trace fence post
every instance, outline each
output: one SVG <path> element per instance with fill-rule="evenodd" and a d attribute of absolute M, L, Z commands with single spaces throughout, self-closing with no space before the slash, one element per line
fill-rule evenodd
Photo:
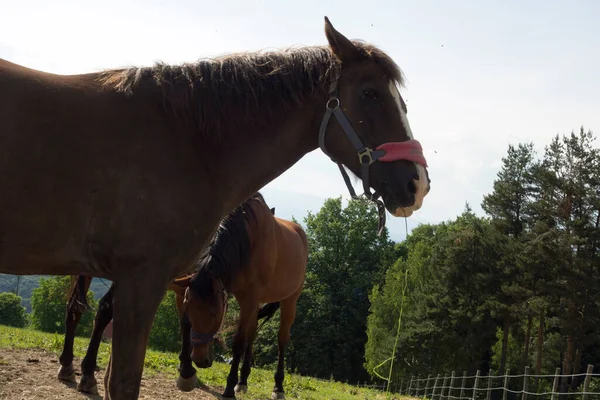
<path fill-rule="evenodd" d="M 527 400 L 527 396 L 528 386 L 529 376 L 528 378 L 529 370 L 530 370 L 529 366 L 526 366 L 525 369 L 524 374 L 523 387 L 522 392 L 522 396 L 521 400 Z"/>
<path fill-rule="evenodd" d="M 448 393 L 447 393 L 449 398 L 452 399 L 453 392 L 453 388 L 455 383 L 455 371 L 452 371 L 451 376 L 450 386 L 449 389 Z"/>
<path fill-rule="evenodd" d="M 480 372 L 480 370 L 477 370 L 474 382 L 472 397 L 472 400 L 476 400 L 477 396 L 477 389 Z"/>
<path fill-rule="evenodd" d="M 466 387 L 466 381 L 467 371 L 463 371 L 462 383 L 461 386 L 459 398 L 462 400 L 462 399 L 464 395 L 464 391 Z"/>
<path fill-rule="evenodd" d="M 444 399 L 442 398 L 446 397 L 444 394 L 444 393 L 447 386 L 447 382 L 448 378 L 447 374 L 444 375 L 443 385 L 441 389 L 440 395 L 440 399 Z"/>
<path fill-rule="evenodd" d="M 403 383 L 403 378 L 401 378 L 400 385 L 398 393 L 401 395 L 402 395 Z"/>
<path fill-rule="evenodd" d="M 555 400 L 557 399 L 559 383 L 559 378 L 561 370 L 562 369 L 557 367 L 555 371 L 555 373 L 552 391 L 551 398 L 551 400 Z"/>
<path fill-rule="evenodd" d="M 492 400 L 491 399 L 492 379 L 494 374 L 494 372 L 491 368 L 488 373 L 488 382 L 487 395 L 486 399 L 488 400 Z"/>
<path fill-rule="evenodd" d="M 429 382 L 431 378 L 431 374 L 428 374 L 427 380 L 425 386 L 424 397 L 427 398 L 428 391 L 429 387 L 427 386 L 429 386 Z"/>
<path fill-rule="evenodd" d="M 419 375 L 418 374 L 416 381 L 416 388 L 415 397 L 419 397 L 420 387 L 420 382 L 421 380 Z"/>
<path fill-rule="evenodd" d="M 584 383 L 584 387 L 583 391 L 584 391 L 583 395 L 582 400 L 587 400 L 588 396 L 589 388 L 591 380 L 591 376 L 594 366 L 590 364 L 589 364 L 587 368 L 587 370 Z"/>
<path fill-rule="evenodd" d="M 507 400 L 508 388 L 509 377 L 510 371 L 508 368 L 505 373 L 503 388 L 503 400 Z"/>
<path fill-rule="evenodd" d="M 440 378 L 440 374 L 438 374 L 435 380 L 434 387 L 433 386 L 432 396 L 431 400 L 435 400 L 435 395 L 436 389 L 438 385 L 438 382 Z"/>

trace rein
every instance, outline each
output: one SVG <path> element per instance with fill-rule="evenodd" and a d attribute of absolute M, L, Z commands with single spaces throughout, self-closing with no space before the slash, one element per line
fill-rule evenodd
<path fill-rule="evenodd" d="M 328 124 L 333 114 L 357 152 L 361 167 L 361 176 L 365 197 L 377 205 L 379 217 L 377 235 L 381 235 L 386 222 L 385 207 L 383 201 L 378 198 L 382 195 L 376 191 L 371 193 L 369 181 L 369 166 L 377 161 L 382 162 L 390 162 L 398 160 L 407 160 L 427 166 L 420 143 L 416 140 L 412 139 L 402 142 L 390 142 L 382 144 L 374 150 L 364 145 L 357 134 L 340 106 L 340 100 L 338 94 L 338 84 L 341 74 L 341 68 L 336 78 L 330 83 L 329 98 L 326 104 L 326 110 L 319 129 L 319 147 L 331 160 L 337 164 L 352 198 L 358 199 L 349 177 L 342 164 L 326 151 L 325 140 Z"/>
<path fill-rule="evenodd" d="M 224 308 L 223 315 L 220 325 L 216 332 L 212 333 L 207 333 L 197 332 L 190 328 L 190 344 L 194 347 L 205 344 L 207 344 L 214 340 L 216 335 L 220 333 L 223 326 L 228 309 L 227 293 L 223 289 L 223 293 L 224 299 L 223 303 Z"/>

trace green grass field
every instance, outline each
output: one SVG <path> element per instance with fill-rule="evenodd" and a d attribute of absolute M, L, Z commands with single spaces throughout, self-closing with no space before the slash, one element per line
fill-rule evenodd
<path fill-rule="evenodd" d="M 358 388 L 344 383 L 324 381 L 296 375 L 286 374 L 284 385 L 287 399 L 300 399 L 304 400 L 321 399 L 341 400 L 352 399 L 399 400 L 410 400 L 410 398 L 396 395 L 390 395 L 374 390 Z M 64 336 L 57 334 L 49 334 L 33 330 L 8 327 L 0 325 L 0 348 L 28 349 L 37 348 L 53 352 L 58 356 L 62 350 Z M 149 350 L 146 353 L 144 376 L 151 376 L 157 373 L 161 373 L 177 378 L 178 355 L 174 353 L 167 353 Z M 250 400 L 270 398 L 271 391 L 274 383 L 272 378 L 275 371 L 253 368 L 249 380 L 250 391 L 244 396 L 244 400 Z M 210 369 L 199 370 L 198 375 L 203 384 L 211 386 L 224 386 L 229 369 L 229 365 L 215 362 Z M 98 358 L 98 363 L 101 368 L 105 368 L 109 358 L 110 345 L 102 342 Z M 74 352 L 76 357 L 84 357 L 89 339 L 75 338 Z"/>

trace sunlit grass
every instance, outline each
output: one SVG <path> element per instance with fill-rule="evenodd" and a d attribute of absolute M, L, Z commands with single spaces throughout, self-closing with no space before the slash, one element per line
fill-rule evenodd
<path fill-rule="evenodd" d="M 287 399 L 316 400 L 329 399 L 333 400 L 360 399 L 391 400 L 408 400 L 411 398 L 395 395 L 386 396 L 383 392 L 361 388 L 337 382 L 320 380 L 313 378 L 290 374 L 286 374 L 284 385 Z M 0 325 L 0 348 L 27 349 L 39 348 L 54 353 L 58 356 L 62 350 L 64 335 L 43 333 L 38 331 L 8 327 Z M 177 378 L 178 354 L 149 350 L 146 352 L 144 376 L 152 376 L 158 373 Z M 258 368 L 253 368 L 249 380 L 249 392 L 238 398 L 246 400 L 255 400 L 269 398 L 274 384 L 273 378 L 274 370 L 266 370 Z M 223 363 L 214 363 L 210 369 L 199 370 L 198 376 L 202 384 L 223 389 L 230 366 Z M 98 364 L 101 368 L 105 368 L 109 360 L 110 344 L 102 342 L 98 355 Z M 74 353 L 76 357 L 82 358 L 85 354 L 89 339 L 76 337 L 74 344 Z"/>

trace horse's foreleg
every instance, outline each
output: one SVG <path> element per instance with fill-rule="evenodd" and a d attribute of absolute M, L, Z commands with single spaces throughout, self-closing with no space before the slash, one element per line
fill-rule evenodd
<path fill-rule="evenodd" d="M 168 278 L 163 279 L 148 273 L 130 275 L 116 279 L 114 283 L 114 291 L 113 334 L 111 359 L 104 379 L 105 385 L 105 400 L 133 400 L 138 398 L 143 370 L 145 353 L 152 324 L 155 314 L 167 288 Z M 160 271 L 162 268 L 152 268 L 148 266 L 139 271 Z"/>
<path fill-rule="evenodd" d="M 99 303 L 99 307 L 95 317 L 93 330 L 91 339 L 85 356 L 81 363 L 82 377 L 78 386 L 79 391 L 93 394 L 97 394 L 97 382 L 94 375 L 97 363 L 97 356 L 103 333 L 106 327 L 112 319 L 113 313 L 113 303 L 114 283 L 105 295 L 101 299 Z"/>
<path fill-rule="evenodd" d="M 290 332 L 296 313 L 296 303 L 300 293 L 298 293 L 291 298 L 281 301 L 280 306 L 280 325 L 278 337 L 278 363 L 276 372 L 274 376 L 275 384 L 272 395 L 272 399 L 284 399 L 285 397 L 283 384 L 285 372 L 284 373 L 285 361 L 285 350 L 290 338 Z"/>
<path fill-rule="evenodd" d="M 227 378 L 227 385 L 221 397 L 225 399 L 235 399 L 235 393 L 234 388 L 238 381 L 238 372 L 240 360 L 246 350 L 252 327 L 254 327 L 254 333 L 256 330 L 258 307 L 258 302 L 250 302 L 238 301 L 240 305 L 240 318 L 238 328 L 233 339 L 233 358 L 229 374 Z"/>
<path fill-rule="evenodd" d="M 71 293 L 67 305 L 65 320 L 65 326 L 66 330 L 63 350 L 59 358 L 61 366 L 58 373 L 58 379 L 71 382 L 76 382 L 75 373 L 72 363 L 74 357 L 73 352 L 73 348 L 75 332 L 82 315 L 85 311 L 85 303 L 81 304 L 80 297 L 82 294 L 84 301 L 89 285 L 84 284 L 87 277 L 79 276 L 71 278 L 76 280 L 71 289 Z"/>
<path fill-rule="evenodd" d="M 182 338 L 182 344 L 181 351 L 179 355 L 180 364 L 179 365 L 179 376 L 177 380 L 177 386 L 180 391 L 190 391 L 195 388 L 197 383 L 196 370 L 192 365 L 190 336 L 191 326 L 188 316 L 182 313 L 180 317 L 180 327 Z"/>

